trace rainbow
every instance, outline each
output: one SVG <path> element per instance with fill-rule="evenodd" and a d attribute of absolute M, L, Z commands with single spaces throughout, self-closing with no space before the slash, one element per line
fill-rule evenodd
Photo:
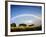
<path fill-rule="evenodd" d="M 22 14 L 20 15 L 16 15 L 18 16 L 11 18 L 13 19 L 25 16 L 32 16 L 36 18 L 41 20 L 41 18 L 35 15 L 29 14 Z"/>

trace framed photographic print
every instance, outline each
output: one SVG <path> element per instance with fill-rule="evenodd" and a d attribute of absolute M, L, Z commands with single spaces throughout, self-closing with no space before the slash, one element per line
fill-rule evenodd
<path fill-rule="evenodd" d="M 40 34 L 44 34 L 45 32 L 45 4 L 44 3 L 36 2 L 31 2 L 17 1 L 6 1 L 5 4 L 5 31 L 6 29 L 5 33 L 6 37 L 8 35 L 16 35 L 14 36 L 19 35 L 29 35 Z"/>

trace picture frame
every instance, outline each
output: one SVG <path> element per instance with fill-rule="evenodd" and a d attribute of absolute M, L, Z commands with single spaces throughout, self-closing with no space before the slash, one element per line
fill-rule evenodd
<path fill-rule="evenodd" d="M 45 3 L 41 3 L 41 2 L 24 2 L 24 1 L 5 1 L 5 36 L 22 36 L 22 35 L 37 35 L 37 34 L 45 34 Z M 11 22 L 11 19 L 10 18 L 11 18 L 12 14 L 15 14 L 10 12 L 12 12 L 11 5 L 15 5 L 16 6 L 16 5 L 20 5 L 21 8 L 21 5 L 23 6 L 23 5 L 26 6 L 24 8 L 28 6 L 31 6 L 34 8 L 33 6 L 36 6 L 37 7 L 38 6 L 38 7 L 41 6 L 39 9 L 41 8 L 41 14 L 39 13 L 40 14 L 40 19 L 42 17 L 42 27 L 41 28 L 43 29 L 39 31 L 22 31 L 22 32 L 15 32 L 14 31 L 13 32 L 9 30 L 11 29 L 11 26 L 10 26 L 11 24 L 10 23 Z M 18 9 L 19 7 L 15 9 L 15 10 Z M 33 14 L 32 16 L 34 16 Z M 13 9 L 14 12 L 14 9 Z M 37 17 L 35 16 L 35 17 Z M 36 9 L 37 9 L 37 8 Z M 28 9 L 29 10 L 29 9 Z M 20 10 L 21 11 L 21 10 Z M 17 11 L 16 11 L 17 12 Z M 22 11 L 23 12 L 23 11 Z M 28 13 L 28 12 L 27 12 Z M 22 15 L 23 16 L 23 15 Z M 42 16 L 41 16 L 42 15 Z"/>

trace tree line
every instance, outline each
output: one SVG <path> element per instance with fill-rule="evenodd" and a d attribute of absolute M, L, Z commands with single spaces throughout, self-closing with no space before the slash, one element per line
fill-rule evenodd
<path fill-rule="evenodd" d="M 16 23 L 12 23 L 11 26 L 12 27 L 16 27 Z M 28 24 L 19 24 L 19 26 L 27 26 L 27 25 Z M 30 24 L 32 25 L 28 25 L 28 26 L 32 26 L 35 24 Z"/>

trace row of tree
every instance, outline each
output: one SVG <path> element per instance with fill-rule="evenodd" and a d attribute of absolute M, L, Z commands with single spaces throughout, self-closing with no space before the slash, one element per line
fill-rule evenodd
<path fill-rule="evenodd" d="M 16 27 L 16 23 L 12 23 L 11 26 L 12 27 Z M 19 26 L 27 26 L 26 24 L 19 24 Z M 32 24 L 28 26 L 34 26 L 33 25 L 35 24 Z"/>

